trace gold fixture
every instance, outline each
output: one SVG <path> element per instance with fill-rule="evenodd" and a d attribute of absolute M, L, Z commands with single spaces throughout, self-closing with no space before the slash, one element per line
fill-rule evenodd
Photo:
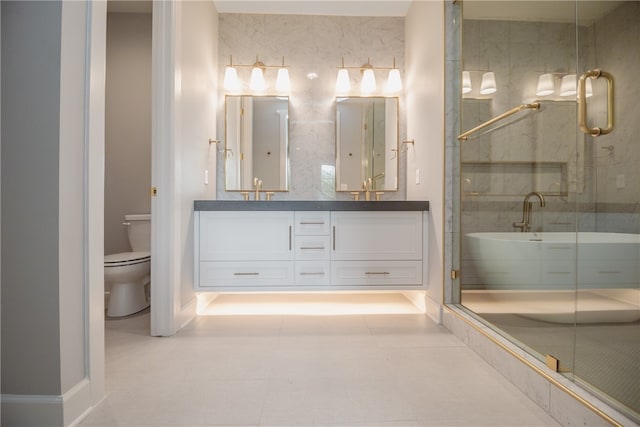
<path fill-rule="evenodd" d="M 459 275 L 459 271 L 457 270 L 451 270 L 450 272 L 450 276 L 452 280 L 456 280 L 457 279 Z"/>
<path fill-rule="evenodd" d="M 156 197 L 157 195 L 157 189 L 154 185 L 153 187 L 151 187 L 150 193 L 152 197 Z"/>
<path fill-rule="evenodd" d="M 482 129 L 521 111 L 530 109 L 535 110 L 540 110 L 540 102 L 535 102 L 533 103 L 520 105 L 485 122 L 475 127 L 470 130 L 463 133 L 457 137 L 458 140 L 463 141 L 467 141 L 469 136 L 477 132 Z"/>
<path fill-rule="evenodd" d="M 376 91 L 375 70 L 388 70 L 387 84 L 385 90 L 388 93 L 396 93 L 402 91 L 402 82 L 399 69 L 396 65 L 395 57 L 393 57 L 393 67 L 383 67 L 373 66 L 368 58 L 366 63 L 358 67 L 344 65 L 344 58 L 342 58 L 342 62 L 337 75 L 336 84 L 336 93 L 345 94 L 351 90 L 351 87 L 348 70 L 360 70 L 362 75 L 360 90 L 363 94 L 368 95 Z"/>
<path fill-rule="evenodd" d="M 272 200 L 272 196 L 276 193 L 274 192 L 268 192 L 264 193 L 266 194 L 266 200 L 268 201 Z"/>
<path fill-rule="evenodd" d="M 262 179 L 261 181 L 258 177 L 254 177 L 253 184 L 253 185 L 255 188 L 255 199 L 256 201 L 260 200 L 260 192 L 262 188 Z"/>
<path fill-rule="evenodd" d="M 210 139 L 208 141 L 209 145 L 213 144 L 215 144 L 213 143 L 218 144 L 222 142 L 220 140 Z"/>
<path fill-rule="evenodd" d="M 559 372 L 559 359 L 551 355 L 547 354 L 545 357 L 547 367 L 555 372 Z"/>
<path fill-rule="evenodd" d="M 242 197 L 243 195 L 243 200 L 248 201 L 249 199 L 249 193 L 250 192 L 244 191 L 242 192 L 241 193 Z"/>
<path fill-rule="evenodd" d="M 284 61 L 284 55 L 282 58 L 282 64 L 276 66 L 272 65 L 268 65 L 258 59 L 257 55 L 254 64 L 234 64 L 230 55 L 229 65 L 226 66 L 223 85 L 225 90 L 235 92 L 242 90 L 242 85 L 238 77 L 236 68 L 251 68 L 250 87 L 251 90 L 257 92 L 264 92 L 267 86 L 264 77 L 264 73 L 267 69 L 274 68 L 278 68 L 275 91 L 281 93 L 290 91 L 290 80 L 288 71 Z"/>
<path fill-rule="evenodd" d="M 351 192 L 350 194 L 352 195 L 355 201 L 358 201 L 360 198 L 360 193 L 358 192 Z"/>
<path fill-rule="evenodd" d="M 375 193 L 375 199 L 376 201 L 380 201 L 381 200 L 381 196 L 385 194 L 383 193 L 385 192 L 377 191 Z"/>
<path fill-rule="evenodd" d="M 546 206 L 544 197 L 542 193 L 535 191 L 529 193 L 524 197 L 523 206 L 523 217 L 521 222 L 514 222 L 513 225 L 514 228 L 520 228 L 522 232 L 527 232 L 531 230 L 531 215 L 533 204 L 528 200 L 533 196 L 538 197 L 540 202 L 540 207 L 544 207 Z"/>
<path fill-rule="evenodd" d="M 596 137 L 602 135 L 610 133 L 613 129 L 613 108 L 614 86 L 613 77 L 610 73 L 598 69 L 587 71 L 581 75 L 578 81 L 578 110 L 579 124 L 580 128 L 585 134 Z M 587 78 L 596 79 L 602 77 L 607 80 L 607 128 L 601 128 L 597 127 L 591 128 L 587 126 L 587 106 L 586 102 L 587 94 Z"/>

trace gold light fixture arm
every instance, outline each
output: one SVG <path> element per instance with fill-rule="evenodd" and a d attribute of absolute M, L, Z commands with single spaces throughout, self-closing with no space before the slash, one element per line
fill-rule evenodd
<path fill-rule="evenodd" d="M 614 94 L 613 77 L 610 73 L 598 69 L 587 71 L 581 75 L 578 81 L 578 110 L 579 124 L 581 131 L 588 135 L 595 137 L 610 133 L 613 129 L 614 124 L 613 121 L 613 100 Z M 601 128 L 597 127 L 591 128 L 587 126 L 586 79 L 589 78 L 596 79 L 601 77 L 605 78 L 607 82 L 607 128 Z"/>
<path fill-rule="evenodd" d="M 463 133 L 456 138 L 461 141 L 466 141 L 470 135 L 471 135 L 495 123 L 515 114 L 521 111 L 530 109 L 535 110 L 539 110 L 541 104 L 535 101 L 534 103 L 524 104 L 518 106 L 487 121 Z"/>

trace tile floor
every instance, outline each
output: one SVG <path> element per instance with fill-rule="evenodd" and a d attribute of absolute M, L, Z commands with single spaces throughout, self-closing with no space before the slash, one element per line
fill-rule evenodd
<path fill-rule="evenodd" d="M 79 426 L 206 426 L 215 425 L 274 426 L 332 425 L 351 426 L 553 426 L 557 423 L 448 331 L 414 310 L 406 300 L 407 314 L 300 315 L 260 314 L 199 316 L 184 329 L 170 339 L 149 337 L 149 312 L 123 319 L 106 321 L 106 364 L 107 398 L 81 422 Z"/>

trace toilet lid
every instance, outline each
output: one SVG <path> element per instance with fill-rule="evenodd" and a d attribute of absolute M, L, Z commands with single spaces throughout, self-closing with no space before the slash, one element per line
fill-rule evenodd
<path fill-rule="evenodd" d="M 119 253 L 107 255 L 104 258 L 104 263 L 105 267 L 125 265 L 131 265 L 146 262 L 150 260 L 150 252 L 122 252 L 124 253 Z"/>

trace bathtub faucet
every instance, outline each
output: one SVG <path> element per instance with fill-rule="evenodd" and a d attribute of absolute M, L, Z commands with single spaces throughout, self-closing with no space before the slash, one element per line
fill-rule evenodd
<path fill-rule="evenodd" d="M 523 206 L 523 217 L 521 222 L 514 222 L 513 225 L 514 228 L 519 228 L 523 232 L 527 232 L 531 230 L 531 216 L 533 203 L 529 201 L 532 196 L 537 196 L 540 202 L 540 207 L 545 207 L 545 200 L 543 194 L 539 192 L 535 191 L 529 193 L 524 197 Z"/>

